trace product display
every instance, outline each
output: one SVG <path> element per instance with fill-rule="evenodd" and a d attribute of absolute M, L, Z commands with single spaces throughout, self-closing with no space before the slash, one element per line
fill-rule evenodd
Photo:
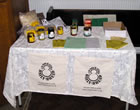
<path fill-rule="evenodd" d="M 100 48 L 99 39 L 95 38 L 79 38 L 82 37 L 90 37 L 92 34 L 92 29 L 93 23 L 95 24 L 103 24 L 99 21 L 103 21 L 107 19 L 105 18 L 94 18 L 94 22 L 93 21 L 93 19 L 84 19 L 84 27 L 80 28 L 79 34 L 78 31 L 78 20 L 76 19 L 72 19 L 72 24 L 69 29 L 70 33 L 71 36 L 75 36 L 74 38 L 70 37 L 68 37 L 64 39 L 57 39 L 58 36 L 57 35 L 62 35 L 67 31 L 64 31 L 64 26 L 62 25 L 57 25 L 57 28 L 56 25 L 53 23 L 49 23 L 49 25 L 44 26 L 39 24 L 39 22 L 37 21 L 32 22 L 31 26 L 27 28 L 24 32 L 24 34 L 27 38 L 27 40 L 30 44 L 31 43 L 35 42 L 37 36 L 38 38 L 38 40 L 45 40 L 46 36 L 50 39 L 54 39 L 52 42 L 52 45 L 55 49 L 56 47 L 73 48 Z M 124 24 L 121 22 L 104 22 L 103 25 L 104 23 L 103 27 L 105 35 L 104 37 L 107 37 L 107 33 L 108 31 L 111 32 L 110 39 L 111 40 L 106 40 L 106 48 L 120 49 L 121 48 L 128 44 L 127 42 L 123 42 L 127 39 L 126 37 L 122 37 L 123 32 L 125 31 L 126 32 Z M 54 23 L 55 21 L 59 22 L 56 24 L 60 24 L 59 23 L 60 18 L 56 19 L 55 18 Z M 56 39 L 53 38 L 55 38 L 55 34 L 56 35 Z M 95 30 L 97 29 L 94 26 Z M 61 37 L 64 38 L 64 36 Z M 122 33 L 120 33 L 121 31 Z M 82 34 L 83 32 L 83 36 Z M 56 34 L 55 33 L 56 31 Z M 93 35 L 94 37 L 94 34 Z"/>

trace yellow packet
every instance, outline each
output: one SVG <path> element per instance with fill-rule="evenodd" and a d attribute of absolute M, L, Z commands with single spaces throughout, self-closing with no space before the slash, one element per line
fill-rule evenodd
<path fill-rule="evenodd" d="M 128 38 L 125 38 L 117 36 L 113 36 L 112 35 L 111 40 L 115 40 L 124 41 Z"/>
<path fill-rule="evenodd" d="M 119 49 L 128 44 L 128 43 L 122 41 L 116 40 L 106 40 L 107 48 Z"/>
<path fill-rule="evenodd" d="M 40 24 L 38 21 L 35 21 L 30 24 L 33 28 L 34 27 Z"/>
<path fill-rule="evenodd" d="M 66 40 L 63 40 L 59 39 L 57 40 L 53 40 L 53 46 L 54 48 L 59 47 L 64 47 Z"/>

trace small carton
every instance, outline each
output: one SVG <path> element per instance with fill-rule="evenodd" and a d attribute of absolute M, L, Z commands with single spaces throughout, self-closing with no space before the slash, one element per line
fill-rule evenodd
<path fill-rule="evenodd" d="M 104 22 L 103 25 L 105 33 L 105 36 L 110 38 L 111 37 L 113 36 L 126 37 L 127 31 L 123 23 L 121 22 Z"/>

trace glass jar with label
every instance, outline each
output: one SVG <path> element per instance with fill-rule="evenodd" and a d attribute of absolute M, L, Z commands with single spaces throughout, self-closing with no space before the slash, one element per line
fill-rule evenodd
<path fill-rule="evenodd" d="M 84 36 L 87 37 L 91 36 L 91 27 L 84 27 Z"/>
<path fill-rule="evenodd" d="M 57 33 L 58 35 L 62 35 L 63 33 L 63 26 L 58 26 L 57 29 Z"/>
<path fill-rule="evenodd" d="M 76 36 L 77 34 L 77 26 L 73 25 L 72 24 L 70 28 L 71 34 L 72 36 Z"/>
<path fill-rule="evenodd" d="M 45 38 L 45 27 L 40 25 L 38 26 L 36 26 L 36 30 L 38 37 L 39 40 L 44 40 Z"/>
<path fill-rule="evenodd" d="M 38 33 L 38 39 L 40 40 L 44 40 L 45 38 L 45 30 L 43 29 L 39 29 L 37 33 Z"/>
<path fill-rule="evenodd" d="M 54 27 L 48 27 L 48 37 L 49 39 L 53 39 L 55 36 Z"/>
<path fill-rule="evenodd" d="M 29 43 L 34 43 L 35 41 L 35 37 L 34 33 L 31 32 L 27 34 L 27 39 Z"/>

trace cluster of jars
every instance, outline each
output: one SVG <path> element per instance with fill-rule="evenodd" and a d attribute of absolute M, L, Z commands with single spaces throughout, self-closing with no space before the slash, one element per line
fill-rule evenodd
<path fill-rule="evenodd" d="M 91 24 L 91 19 L 85 19 L 84 24 L 84 32 L 83 33 L 85 37 L 91 36 L 92 26 L 91 27 L 92 22 Z M 70 31 L 72 36 L 76 36 L 78 32 L 78 23 L 77 19 L 73 19 L 72 21 L 72 25 L 70 27 Z"/>
<path fill-rule="evenodd" d="M 49 39 L 51 39 L 55 38 L 55 29 L 57 32 L 58 35 L 62 35 L 63 33 L 63 27 L 62 26 L 58 26 L 57 29 L 54 28 L 56 27 L 52 26 L 51 26 L 47 27 L 46 35 L 47 34 Z M 45 30 L 39 30 L 39 33 L 41 31 L 42 33 L 45 32 Z M 44 33 L 44 34 L 45 34 L 46 33 Z"/>
<path fill-rule="evenodd" d="M 37 26 L 36 29 L 31 29 L 27 31 L 26 30 L 27 40 L 30 44 L 31 43 L 35 42 L 35 37 L 37 36 L 39 40 L 43 40 L 47 37 L 46 36 L 50 39 L 56 38 L 55 37 L 55 30 L 56 30 L 58 35 L 62 35 L 63 33 L 63 26 L 58 26 L 57 29 L 53 26 L 43 27 L 45 26 Z"/>

